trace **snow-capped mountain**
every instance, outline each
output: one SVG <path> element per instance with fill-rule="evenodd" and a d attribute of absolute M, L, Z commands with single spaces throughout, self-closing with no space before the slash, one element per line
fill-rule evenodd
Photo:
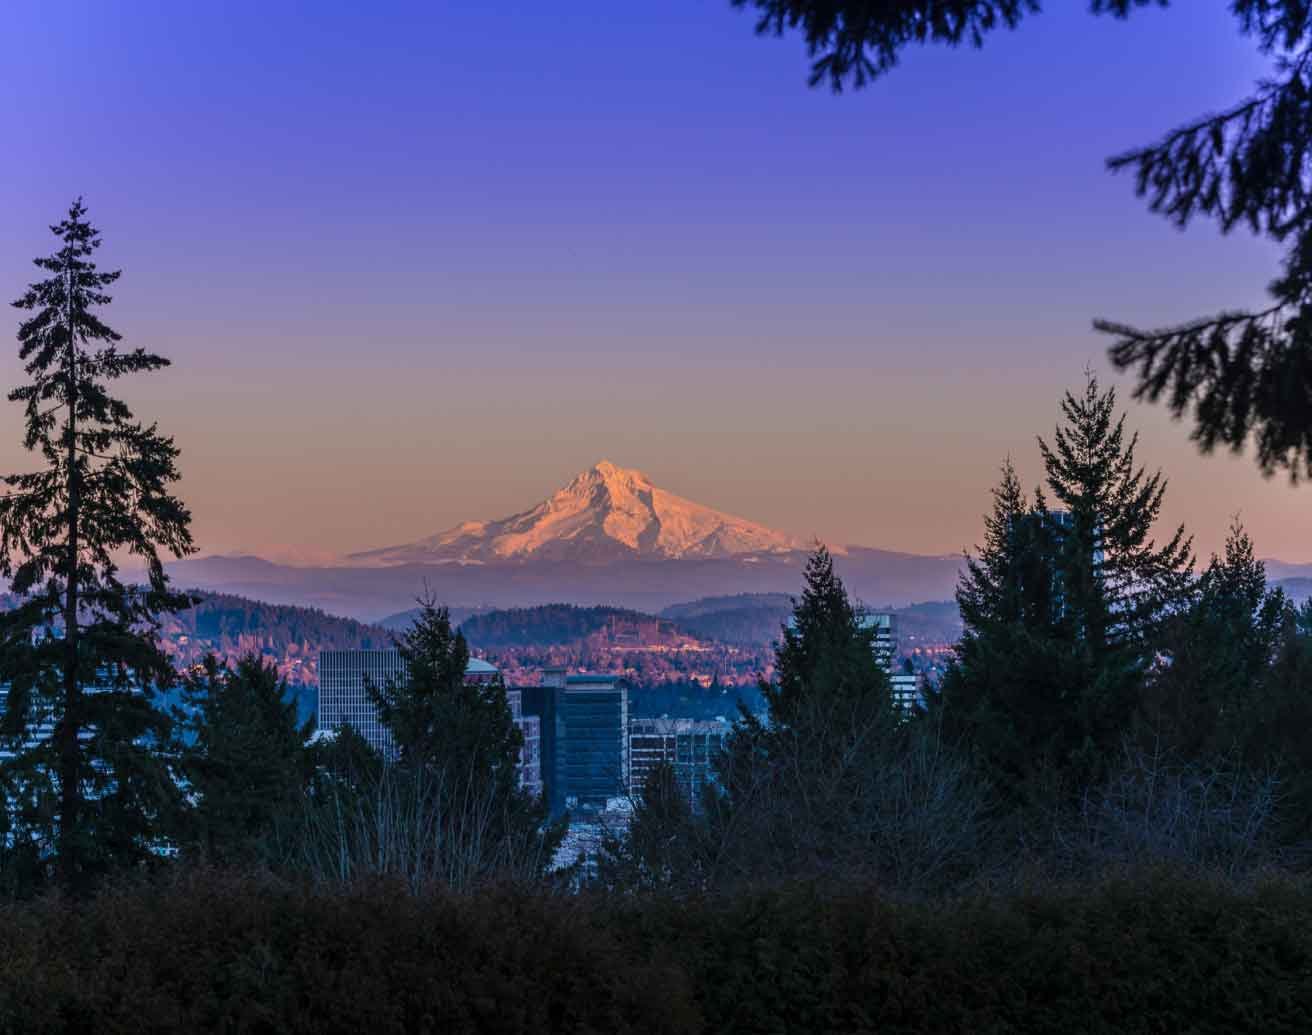
<path fill-rule="evenodd" d="M 603 460 L 534 508 L 497 521 L 470 521 L 416 542 L 350 555 L 351 564 L 377 566 L 448 563 L 465 565 L 534 560 L 602 562 L 624 559 L 715 559 L 784 554 L 807 549 L 810 544 L 789 535 L 681 498 L 656 486 L 640 471 L 622 468 Z"/>

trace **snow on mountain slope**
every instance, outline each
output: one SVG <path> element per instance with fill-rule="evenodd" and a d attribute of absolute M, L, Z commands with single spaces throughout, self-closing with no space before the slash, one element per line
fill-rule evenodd
<path fill-rule="evenodd" d="M 682 559 L 722 558 L 753 554 L 779 554 L 809 548 L 806 542 L 758 524 L 722 513 L 657 488 L 639 471 L 622 468 L 603 460 L 534 508 L 498 521 L 465 523 L 417 542 L 350 555 L 350 563 L 381 566 L 432 563 L 478 564 L 531 559 L 597 562 L 630 558 Z"/>

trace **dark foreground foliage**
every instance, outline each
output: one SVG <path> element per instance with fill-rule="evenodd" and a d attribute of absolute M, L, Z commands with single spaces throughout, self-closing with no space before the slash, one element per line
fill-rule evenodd
<path fill-rule="evenodd" d="M 0 1030 L 30 1032 L 278 1031 L 283 1032 L 901 1032 L 1305 1032 L 1312 1029 L 1312 886 L 1275 880 L 1246 888 L 1161 874 L 929 904 L 892 901 L 860 887 L 825 891 L 803 885 L 711 899 L 562 897 L 498 890 L 469 895 L 413 895 L 396 885 L 363 885 L 333 892 L 313 891 L 263 878 L 197 872 L 176 884 L 109 890 L 75 908 L 58 896 L 0 910 Z"/>

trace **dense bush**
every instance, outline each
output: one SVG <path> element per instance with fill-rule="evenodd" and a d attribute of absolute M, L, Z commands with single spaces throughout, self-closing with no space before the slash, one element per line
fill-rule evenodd
<path fill-rule="evenodd" d="M 54 897 L 0 911 L 0 1028 L 7 1032 L 277 1031 L 282 1032 L 859 1032 L 1305 1032 L 1312 1029 L 1312 886 L 1276 881 L 1247 888 L 1162 875 L 933 904 L 894 902 L 863 888 L 826 891 L 804 885 L 713 899 L 555 897 L 497 890 L 466 896 L 411 894 L 396 884 L 317 892 L 256 878 L 198 872 L 173 885 L 114 889 L 76 907 Z"/>

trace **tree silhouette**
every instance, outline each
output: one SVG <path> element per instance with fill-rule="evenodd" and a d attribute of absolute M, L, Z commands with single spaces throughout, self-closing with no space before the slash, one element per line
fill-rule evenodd
<path fill-rule="evenodd" d="M 179 556 L 192 552 L 188 510 L 168 489 L 179 478 L 173 441 L 135 420 L 127 405 L 108 391 L 107 382 L 165 367 L 169 361 L 140 349 L 120 351 L 120 336 L 97 316 L 120 272 L 99 272 L 92 258 L 101 241 L 79 198 L 52 231 L 60 241 L 59 251 L 34 263 L 49 276 L 31 286 L 14 304 L 29 314 L 17 332 L 28 381 L 9 393 L 25 410 L 24 447 L 41 458 L 38 470 L 4 477 L 9 491 L 0 501 L 0 574 L 9 580 L 19 606 L 0 615 L 0 671 L 9 688 L 1 730 L 13 755 L 1 768 L 10 799 L 17 801 L 22 840 L 45 860 L 53 855 L 61 884 L 75 888 L 111 866 L 150 858 L 157 816 L 175 790 L 161 757 L 151 749 L 167 736 L 168 719 L 150 703 L 151 692 L 175 678 L 156 636 L 159 615 L 188 606 L 189 597 L 169 589 L 159 550 Z M 119 559 L 126 553 L 145 565 L 145 585 L 127 585 L 119 579 Z"/>

